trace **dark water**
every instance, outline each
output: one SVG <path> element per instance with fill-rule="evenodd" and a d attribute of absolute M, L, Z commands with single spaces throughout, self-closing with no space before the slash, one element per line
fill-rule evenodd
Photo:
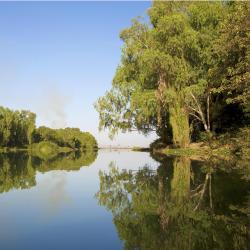
<path fill-rule="evenodd" d="M 155 160 L 147 153 L 123 151 L 101 151 L 97 153 L 93 152 L 82 154 L 71 154 L 49 159 L 43 159 L 22 153 L 14 154 L 0 154 L 0 249 L 30 249 L 34 250 L 47 249 L 157 249 L 249 249 L 250 223 L 250 169 L 249 162 L 241 161 L 231 162 L 212 160 L 208 162 L 193 161 L 184 157 L 159 159 Z"/>

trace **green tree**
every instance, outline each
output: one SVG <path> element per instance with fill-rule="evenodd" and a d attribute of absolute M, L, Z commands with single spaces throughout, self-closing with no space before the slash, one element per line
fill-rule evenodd
<path fill-rule="evenodd" d="M 189 144 L 190 134 L 190 115 L 195 119 L 202 122 L 206 131 L 210 131 L 210 113 L 211 85 L 208 72 L 213 65 L 212 54 L 212 45 L 218 35 L 218 26 L 223 16 L 223 5 L 219 3 L 184 3 L 162 2 L 155 1 L 149 11 L 151 24 L 146 24 L 135 20 L 130 28 L 123 30 L 120 36 L 124 43 L 122 54 L 121 63 L 116 72 L 113 82 L 111 91 L 97 101 L 96 108 L 100 116 L 100 128 L 109 128 L 112 135 L 120 129 L 124 131 L 136 129 L 145 133 L 155 129 L 163 141 L 168 143 L 172 140 L 176 146 L 184 147 Z M 207 112 L 203 111 L 207 105 Z"/>
<path fill-rule="evenodd" d="M 52 142 L 56 144 L 61 147 L 68 147 L 72 149 L 84 150 L 97 149 L 98 145 L 96 140 L 93 135 L 92 135 L 88 132 L 83 132 L 78 128 L 53 129 L 43 126 L 41 126 L 34 131 L 33 136 L 33 142 L 38 143 L 43 141 L 47 141 Z"/>
<path fill-rule="evenodd" d="M 154 1 L 148 12 L 150 22 L 146 23 L 139 19 L 133 20 L 131 27 L 122 31 L 120 36 L 124 44 L 122 49 L 121 62 L 118 67 L 112 83 L 112 88 L 103 97 L 99 98 L 95 105 L 96 109 L 99 113 L 100 121 L 99 125 L 100 129 L 109 129 L 112 137 L 120 130 L 125 131 L 137 130 L 145 134 L 155 131 L 164 143 L 172 143 L 176 146 L 186 147 L 197 131 L 207 131 L 210 137 L 212 131 L 218 131 L 223 127 L 232 127 L 235 123 L 245 125 L 249 124 L 249 85 L 249 32 L 248 28 L 249 18 L 249 3 L 199 2 L 168 2 Z"/>
<path fill-rule="evenodd" d="M 249 47 L 250 42 L 249 23 L 249 15 L 250 17 L 249 8 L 249 2 L 233 2 L 228 5 L 228 11 L 220 27 L 220 34 L 214 46 L 214 51 L 213 56 L 216 64 L 211 72 L 211 77 L 214 83 L 213 90 L 214 94 L 221 103 L 219 115 L 224 117 L 229 116 L 235 116 L 236 113 L 240 114 L 243 112 L 244 115 L 249 117 L 250 107 L 250 97 L 249 78 L 250 80 L 249 69 L 250 56 Z M 242 115 L 237 122 L 246 121 Z M 225 111 L 229 109 L 233 111 L 228 115 Z M 232 117 L 226 121 L 230 124 L 232 123 Z M 223 125 L 226 125 L 224 121 Z"/>
<path fill-rule="evenodd" d="M 96 106 L 100 114 L 100 127 L 114 128 L 111 132 L 115 131 L 119 128 L 123 130 L 130 129 L 135 127 L 140 131 L 147 132 L 154 128 L 158 130 L 164 142 L 168 141 L 168 132 L 171 125 L 172 128 L 173 140 L 176 145 L 185 146 L 189 143 L 189 129 L 188 116 L 183 105 L 184 104 L 181 93 L 182 88 L 190 82 L 190 66 L 184 56 L 184 51 L 183 38 L 188 38 L 190 32 L 187 26 L 185 19 L 181 13 L 172 13 L 168 16 L 165 16 L 158 21 L 154 28 L 150 29 L 147 25 L 134 21 L 132 27 L 121 32 L 121 37 L 125 44 L 123 48 L 121 67 L 119 66 L 113 81 L 113 89 L 102 98 L 98 102 Z M 152 7 L 157 8 L 158 4 Z M 116 96 L 111 94 L 116 92 Z M 104 104 L 109 103 L 109 106 Z M 177 41 L 178 45 L 175 45 Z"/>
<path fill-rule="evenodd" d="M 32 135 L 35 128 L 35 123 L 36 115 L 33 113 L 29 111 L 13 111 L 9 109 L 1 107 L 0 108 L 0 146 L 5 147 L 24 147 L 32 143 Z"/>

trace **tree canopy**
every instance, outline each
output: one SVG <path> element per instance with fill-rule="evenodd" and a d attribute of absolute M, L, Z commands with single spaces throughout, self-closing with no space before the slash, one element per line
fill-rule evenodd
<path fill-rule="evenodd" d="M 35 122 L 36 116 L 34 113 L 27 111 L 13 111 L 7 108 L 0 107 L 0 147 L 23 147 L 28 144 L 32 143 L 32 134 L 35 128 Z"/>
<path fill-rule="evenodd" d="M 124 131 L 136 130 L 145 134 L 155 130 L 163 142 L 172 143 L 177 146 L 184 147 L 188 145 L 194 133 L 202 131 L 211 132 L 219 132 L 225 127 L 233 126 L 235 122 L 239 126 L 243 124 L 249 124 L 248 114 L 249 110 L 249 55 L 249 33 L 248 29 L 249 17 L 249 3 L 245 2 L 226 3 L 222 2 L 168 2 L 154 1 L 148 12 L 150 23 L 137 19 L 133 20 L 131 27 L 123 30 L 120 35 L 123 42 L 121 61 L 114 76 L 111 89 L 95 103 L 95 107 L 99 114 L 100 121 L 99 125 L 100 129 L 109 129 L 111 137 L 115 135 L 119 130 Z M 237 110 L 240 117 L 238 124 L 230 115 Z"/>

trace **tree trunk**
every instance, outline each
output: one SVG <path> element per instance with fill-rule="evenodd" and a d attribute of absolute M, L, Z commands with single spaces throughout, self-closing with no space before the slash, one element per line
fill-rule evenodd
<path fill-rule="evenodd" d="M 162 74 L 161 73 L 159 79 L 158 83 L 158 87 L 155 93 L 158 105 L 157 106 L 157 118 L 158 128 L 160 132 L 161 141 L 167 144 L 172 142 L 171 137 L 173 136 L 172 135 L 169 123 L 169 119 L 167 116 L 168 108 L 166 102 L 165 92 L 167 85 Z"/>
<path fill-rule="evenodd" d="M 169 143 L 168 136 L 168 130 L 166 126 L 164 126 L 160 128 L 160 136 L 163 143 L 168 144 Z"/>
<path fill-rule="evenodd" d="M 177 92 L 174 88 L 172 89 L 175 94 L 175 99 L 170 101 L 171 105 L 166 102 L 165 90 L 171 88 L 167 84 L 166 80 L 162 74 L 160 74 L 158 85 L 156 92 L 156 98 L 158 103 L 157 118 L 158 126 L 162 131 L 162 141 L 169 143 L 171 137 L 173 144 L 177 147 L 182 147 L 184 148 L 188 146 L 190 142 L 190 138 L 189 133 L 190 135 L 189 122 L 189 116 L 187 112 L 184 107 L 185 107 L 184 102 L 182 99 L 181 93 Z M 172 131 L 172 133 L 169 133 L 170 128 Z M 167 113 L 169 113 L 169 117 L 167 117 Z M 169 129 L 166 127 L 169 126 Z"/>
<path fill-rule="evenodd" d="M 190 105 L 187 105 L 191 112 L 190 115 L 191 115 L 202 122 L 203 125 L 206 132 L 210 133 L 210 93 L 207 94 L 206 103 L 206 118 L 205 116 L 205 112 L 202 111 L 201 105 L 197 99 L 192 92 L 190 92 L 191 96 L 193 99 L 195 103 L 195 107 L 191 107 Z"/>
<path fill-rule="evenodd" d="M 177 92 L 176 95 L 176 101 L 171 106 L 169 109 L 170 115 L 170 123 L 172 127 L 173 135 L 173 142 L 176 147 L 179 147 L 184 148 L 188 146 L 190 142 L 190 138 L 189 133 L 190 133 L 189 122 L 189 116 L 184 107 L 184 105 L 182 105 L 181 96 L 179 96 Z"/>

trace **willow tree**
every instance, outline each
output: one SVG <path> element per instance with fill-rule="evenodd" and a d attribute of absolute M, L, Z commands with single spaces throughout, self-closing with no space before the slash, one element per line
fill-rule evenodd
<path fill-rule="evenodd" d="M 214 56 L 214 45 L 220 34 L 221 24 L 228 10 L 228 6 L 220 2 L 208 2 L 172 3 L 156 2 L 150 10 L 150 15 L 153 26 L 155 27 L 157 36 L 161 39 L 159 44 L 163 45 L 163 52 L 167 51 L 175 60 L 177 55 L 178 61 L 174 61 L 173 65 L 177 71 L 175 73 L 176 79 L 167 86 L 165 91 L 166 99 L 169 104 L 170 122 L 173 129 L 173 135 L 177 135 L 176 141 L 174 137 L 174 144 L 181 144 L 178 139 L 179 133 L 181 138 L 185 136 L 183 131 L 186 131 L 188 119 L 183 114 L 188 114 L 191 120 L 202 124 L 204 130 L 210 133 L 211 125 L 211 110 L 213 109 L 212 94 L 212 90 L 214 86 L 215 80 L 211 73 L 216 64 Z M 167 69 L 168 75 L 172 70 Z"/>
<path fill-rule="evenodd" d="M 212 106 L 214 102 L 212 92 L 215 82 L 212 72 L 216 64 L 214 56 L 214 44 L 220 33 L 220 25 L 228 9 L 227 5 L 220 2 L 213 3 L 185 2 L 165 2 L 155 1 L 149 11 L 150 24 L 134 20 L 131 27 L 122 31 L 120 36 L 124 43 L 122 51 L 121 62 L 116 72 L 112 85 L 112 89 L 97 101 L 96 108 L 100 115 L 100 129 L 108 128 L 113 136 L 118 130 L 129 131 L 135 129 L 147 133 L 152 130 L 156 130 L 163 141 L 167 143 L 171 142 L 176 146 L 185 147 L 189 144 L 190 136 L 190 122 L 202 123 L 204 131 L 210 132 Z"/>
<path fill-rule="evenodd" d="M 154 4 L 149 15 L 154 16 L 153 26 L 135 20 L 130 28 L 126 29 L 121 32 L 121 38 L 124 43 L 122 54 L 121 63 L 116 72 L 111 91 L 107 92 L 106 95 L 98 100 L 96 107 L 100 115 L 100 128 L 109 128 L 113 135 L 118 129 L 125 130 L 137 129 L 145 133 L 153 129 L 157 130 L 160 136 L 164 142 L 168 142 L 171 136 L 175 145 L 186 146 L 189 142 L 189 129 L 188 112 L 185 110 L 182 89 L 190 83 L 192 74 L 186 55 L 185 49 L 187 42 L 191 43 L 193 35 L 187 21 L 182 13 L 170 9 L 170 4 L 165 3 L 165 9 L 169 10 L 168 15 L 159 16 L 157 22 L 154 14 L 162 5 Z"/>
<path fill-rule="evenodd" d="M 153 6 L 150 12 L 151 20 L 153 24 L 152 32 L 155 43 L 152 61 L 158 62 L 157 69 L 158 78 L 156 84 L 156 97 L 159 102 L 164 104 L 161 107 L 167 110 L 169 117 L 169 121 L 172 129 L 173 139 L 173 143 L 177 146 L 184 147 L 189 144 L 189 116 L 188 111 L 185 106 L 185 96 L 183 90 L 192 83 L 193 70 L 190 63 L 187 47 L 192 51 L 191 45 L 195 39 L 195 35 L 188 22 L 187 18 L 180 9 L 180 7 L 185 7 L 185 5 L 175 5 L 172 3 L 155 3 Z M 157 16 L 155 13 L 166 10 Z"/>
<path fill-rule="evenodd" d="M 120 38 L 124 41 L 124 46 L 122 52 L 121 64 L 118 67 L 112 83 L 112 89 L 106 93 L 103 97 L 99 98 L 95 105 L 100 117 L 99 129 L 109 128 L 111 137 L 115 135 L 119 130 L 126 131 L 137 130 L 145 134 L 146 134 L 153 130 L 158 130 L 156 113 L 157 107 L 157 103 L 155 95 L 155 83 L 157 79 L 154 70 L 149 70 L 143 66 L 146 54 L 150 42 L 150 30 L 148 26 L 139 22 L 134 20 L 132 27 L 121 32 Z M 166 126 L 162 125 L 160 129 L 164 130 Z M 147 87 L 145 84 L 146 81 Z"/>
<path fill-rule="evenodd" d="M 29 111 L 24 111 L 26 110 L 19 111 L 15 110 L 15 111 L 8 109 L 9 108 L 0 107 L 0 146 L 7 147 L 23 147 L 27 145 L 32 143 L 32 135 L 35 128 L 35 123 L 36 115 L 33 113 Z"/>

